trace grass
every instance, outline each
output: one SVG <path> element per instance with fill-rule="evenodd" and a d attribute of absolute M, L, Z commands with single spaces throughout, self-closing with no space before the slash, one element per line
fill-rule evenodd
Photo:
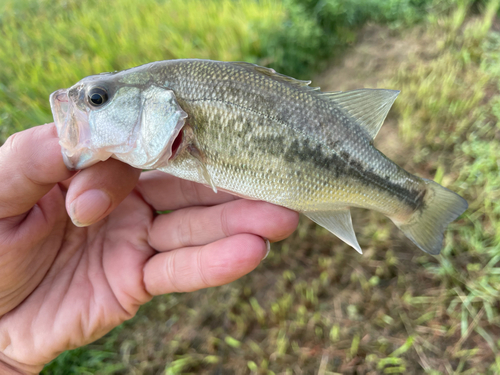
<path fill-rule="evenodd" d="M 485 7 L 481 16 L 466 20 L 467 8 L 471 2 L 462 2 L 448 18 L 431 20 L 428 33 L 434 40 L 433 46 L 427 49 L 427 57 L 414 60 L 401 68 L 394 80 L 404 93 L 396 108 L 401 114 L 400 127 L 403 139 L 416 150 L 413 160 L 414 165 L 435 172 L 435 178 L 465 196 L 471 205 L 460 223 L 454 223 L 448 232 L 446 246 L 436 264 L 423 264 L 436 284 L 440 303 L 437 309 L 434 300 L 424 300 L 418 304 L 423 315 L 438 321 L 444 337 L 455 339 L 439 351 L 444 363 L 441 371 L 445 373 L 499 373 L 500 364 L 498 360 L 500 315 L 498 311 L 500 276 L 500 207 L 498 200 L 500 181 L 498 177 L 500 153 L 499 123 L 500 95 L 499 97 L 500 33 L 488 33 L 500 6 L 500 1 L 490 1 Z M 426 335 L 418 335 L 423 342 Z"/>
<path fill-rule="evenodd" d="M 329 58 L 342 51 L 345 46 L 354 42 L 357 29 L 370 19 L 391 20 L 399 17 L 408 23 L 417 18 L 423 5 L 413 6 L 410 0 L 393 0 L 387 4 L 372 0 L 358 0 L 354 2 L 306 0 L 209 0 L 146 0 L 138 2 L 133 0 L 100 1 L 96 0 L 5 0 L 0 3 L 0 103 L 0 144 L 9 135 L 33 125 L 48 122 L 52 119 L 47 98 L 50 93 L 62 87 L 67 87 L 86 76 L 107 71 L 121 70 L 153 61 L 180 58 L 204 58 L 229 61 L 242 60 L 271 66 L 283 73 L 306 79 Z M 425 4 L 431 0 L 422 0 L 416 4 Z M 335 20 L 334 24 L 326 23 L 325 19 Z"/>
<path fill-rule="evenodd" d="M 382 64 L 377 56 L 365 56 L 366 64 L 375 61 L 370 75 L 383 78 L 376 85 L 402 90 L 389 119 L 399 130 L 397 141 L 404 152 L 394 158 L 408 170 L 439 182 L 465 196 L 471 207 L 446 233 L 446 246 L 438 258 L 420 252 L 385 218 L 375 213 L 357 210 L 353 216 L 363 257 L 322 229 L 304 218 L 292 237 L 274 246 L 268 258 L 251 274 L 227 286 L 186 294 L 173 294 L 160 297 L 142 307 L 137 316 L 92 345 L 64 353 L 45 368 L 44 374 L 185 374 L 189 373 L 282 374 L 500 374 L 500 177 L 500 41 L 497 0 L 485 2 L 461 1 L 408 2 L 388 1 L 377 20 L 392 22 L 386 37 L 391 43 L 403 39 L 409 51 L 402 63 Z M 0 19 L 0 46 L 0 128 L 4 136 L 31 125 L 50 121 L 47 99 L 49 92 L 69 85 L 88 74 L 127 67 L 154 60 L 181 57 L 203 57 L 279 64 L 291 58 L 313 68 L 316 55 L 305 56 L 324 35 L 344 35 L 342 45 L 357 38 L 354 28 L 367 20 L 353 4 L 369 7 L 376 2 L 352 2 L 341 8 L 338 1 L 246 2 L 244 7 L 233 1 L 205 2 L 200 0 L 142 1 L 120 0 L 121 6 L 110 12 L 109 3 L 94 1 L 23 1 L 4 3 Z M 329 4 L 323 11 L 353 16 L 343 31 L 328 29 L 318 4 Z M 397 23 L 410 24 L 424 17 L 425 23 L 404 31 Z M 318 11 L 313 18 L 307 16 L 311 9 Z M 417 13 L 429 5 L 430 13 Z M 363 85 L 355 76 L 348 79 Z"/>
<path fill-rule="evenodd" d="M 47 95 L 61 87 L 68 87 L 87 75 L 108 71 L 121 70 L 152 61 L 180 58 L 204 58 L 224 60 L 237 60 L 243 57 L 251 62 L 258 59 L 262 48 L 260 34 L 269 34 L 271 28 L 282 23 L 285 13 L 280 3 L 271 1 L 247 2 L 243 7 L 237 2 L 228 0 L 212 1 L 195 0 L 145 1 L 121 0 L 110 7 L 110 2 L 94 1 L 60 1 L 45 0 L 33 2 L 24 0 L 19 2 L 8 1 L 0 17 L 0 35 L 8 36 L 0 39 L 0 61 L 5 62 L 0 69 L 0 140 L 12 132 L 21 130 L 33 124 L 48 122 L 52 120 Z"/>

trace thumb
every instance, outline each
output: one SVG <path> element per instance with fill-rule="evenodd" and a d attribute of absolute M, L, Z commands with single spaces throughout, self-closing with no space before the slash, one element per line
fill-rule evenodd
<path fill-rule="evenodd" d="M 19 215 L 28 211 L 35 205 L 38 200 L 50 191 L 55 184 L 71 177 L 74 172 L 70 172 L 64 165 L 55 125 L 51 123 L 26 130 L 15 134 L 8 138 L 4 145 L 0 147 L 0 196 L 0 219 Z"/>
<path fill-rule="evenodd" d="M 78 226 L 88 226 L 102 219 L 114 210 L 129 194 L 134 188 L 139 178 L 141 171 L 119 161 L 114 159 L 109 159 L 103 162 L 100 162 L 80 172 L 71 180 L 66 197 L 66 204 L 67 210 L 74 224 Z"/>

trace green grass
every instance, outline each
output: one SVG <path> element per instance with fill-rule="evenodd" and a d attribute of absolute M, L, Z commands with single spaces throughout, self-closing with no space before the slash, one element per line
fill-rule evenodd
<path fill-rule="evenodd" d="M 44 374 L 184 374 L 188 373 L 285 374 L 308 373 L 333 374 L 494 374 L 500 372 L 500 291 L 500 34 L 491 31 L 500 2 L 440 1 L 373 1 L 299 0 L 282 2 L 177 0 L 163 1 L 10 1 L 0 4 L 0 141 L 13 132 L 51 120 L 47 96 L 55 89 L 68 86 L 87 75 L 169 58 L 192 57 L 249 61 L 273 66 L 286 73 L 304 75 L 357 39 L 356 29 L 370 19 L 391 24 L 390 40 L 403 39 L 412 51 L 401 65 L 374 65 L 373 74 L 392 78 L 377 85 L 403 90 L 390 116 L 397 122 L 404 153 L 397 161 L 408 170 L 441 183 L 466 197 L 471 207 L 446 233 L 446 245 L 440 257 L 431 257 L 417 250 L 387 219 L 376 213 L 358 210 L 353 215 L 363 257 L 322 229 L 303 218 L 294 236 L 276 245 L 258 270 L 230 285 L 187 294 L 174 294 L 156 298 L 140 310 L 137 316 L 92 345 L 65 353 L 45 368 Z M 407 31 L 400 27 L 424 20 Z"/>
<path fill-rule="evenodd" d="M 373 0 L 359 0 L 351 2 L 304 0 L 209 0 L 146 0 L 142 1 L 126 0 L 101 1 L 95 0 L 5 0 L 0 3 L 0 132 L 0 144 L 8 135 L 34 125 L 52 121 L 47 96 L 58 88 L 70 86 L 85 76 L 108 71 L 121 70 L 157 60 L 184 58 L 204 58 L 229 61 L 240 60 L 271 66 L 283 73 L 302 78 L 308 78 L 330 58 L 341 52 L 345 46 L 355 41 L 357 29 L 370 19 L 390 21 L 397 18 L 409 23 L 422 13 L 422 6 L 431 0 L 422 0 L 414 6 L 410 0 L 392 0 L 386 3 Z M 325 19 L 334 20 L 328 24 Z"/>
<path fill-rule="evenodd" d="M 436 171 L 435 178 L 465 196 L 470 205 L 461 222 L 452 224 L 447 234 L 447 242 L 437 264 L 427 263 L 423 265 L 429 272 L 439 294 L 439 307 L 434 300 L 424 300 L 418 304 L 423 315 L 435 321 L 438 316 L 444 337 L 456 338 L 440 351 L 443 358 L 447 358 L 449 365 L 444 367 L 445 373 L 499 373 L 500 365 L 497 355 L 500 347 L 499 333 L 500 317 L 498 310 L 500 295 L 500 206 L 499 202 L 500 118 L 500 34 L 488 32 L 500 6 L 500 0 L 487 3 L 481 15 L 467 20 L 466 15 L 470 2 L 462 2 L 448 18 L 431 20 L 428 33 L 434 40 L 434 45 L 427 49 L 428 57 L 418 58 L 402 67 L 393 81 L 405 94 L 395 107 L 401 114 L 400 130 L 404 140 L 416 150 L 413 159 L 414 166 Z M 430 342 L 428 335 L 419 335 L 420 340 Z"/>
<path fill-rule="evenodd" d="M 100 1 L 63 1 L 43 0 L 39 1 L 6 2 L 0 20 L 0 60 L 0 126 L 3 131 L 3 139 L 9 133 L 23 129 L 33 125 L 51 121 L 51 116 L 47 98 L 50 93 L 61 87 L 68 87 L 87 75 L 108 71 L 121 70 L 152 61 L 179 58 L 204 58 L 226 60 L 237 60 L 243 57 L 252 62 L 258 59 L 262 49 L 259 34 L 270 34 L 269 30 L 282 23 L 285 15 L 280 3 L 270 1 L 246 2 L 244 6 L 230 0 L 211 1 L 195 0 L 144 1 L 122 0 L 113 3 Z"/>

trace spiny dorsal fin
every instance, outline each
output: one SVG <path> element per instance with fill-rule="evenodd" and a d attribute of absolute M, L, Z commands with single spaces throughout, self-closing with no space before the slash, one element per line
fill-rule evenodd
<path fill-rule="evenodd" d="M 311 81 L 305 80 L 300 80 L 281 74 L 277 72 L 272 68 L 264 67 L 254 64 L 245 62 L 230 62 L 230 64 L 254 71 L 267 76 L 277 81 L 286 83 L 296 87 L 308 90 L 317 91 L 319 90 L 319 87 L 308 87 Z"/>
<path fill-rule="evenodd" d="M 267 76 L 277 81 L 285 83 L 305 91 L 316 91 L 316 94 L 327 100 L 334 102 L 355 119 L 358 120 L 360 126 L 364 128 L 370 137 L 374 139 L 381 127 L 388 113 L 400 91 L 384 89 L 361 89 L 344 92 L 318 92 L 320 87 L 309 87 L 310 81 L 298 80 L 294 78 L 278 73 L 273 69 L 246 62 L 230 62 L 229 64 L 235 65 Z"/>
<path fill-rule="evenodd" d="M 361 254 L 363 253 L 357 241 L 353 227 L 350 211 L 349 208 L 343 209 L 332 211 L 324 211 L 302 212 L 313 221 L 330 231 Z"/>
<path fill-rule="evenodd" d="M 321 95 L 336 103 L 338 105 L 354 118 L 359 121 L 359 123 L 367 132 L 372 140 L 377 135 L 388 113 L 400 91 L 396 90 L 380 89 L 358 89 L 353 91 L 330 93 L 322 93 Z"/>

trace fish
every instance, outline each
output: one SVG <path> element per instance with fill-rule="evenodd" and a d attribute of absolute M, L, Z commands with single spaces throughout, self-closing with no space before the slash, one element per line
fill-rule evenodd
<path fill-rule="evenodd" d="M 359 89 L 342 92 L 324 92 L 304 81 L 281 74 L 272 69 L 245 62 L 229 62 L 193 59 L 181 59 L 154 62 L 123 71 L 89 76 L 67 89 L 60 89 L 50 95 L 50 103 L 65 164 L 71 170 L 83 169 L 111 157 L 143 170 L 156 169 L 184 179 L 204 184 L 216 191 L 226 191 L 245 198 L 265 201 L 300 212 L 335 235 L 361 253 L 352 222 L 350 208 L 357 207 L 378 211 L 388 217 L 419 248 L 434 256 L 441 252 L 445 228 L 468 208 L 467 201 L 457 194 L 433 181 L 410 174 L 374 147 L 373 142 L 400 91 L 385 89 Z"/>

